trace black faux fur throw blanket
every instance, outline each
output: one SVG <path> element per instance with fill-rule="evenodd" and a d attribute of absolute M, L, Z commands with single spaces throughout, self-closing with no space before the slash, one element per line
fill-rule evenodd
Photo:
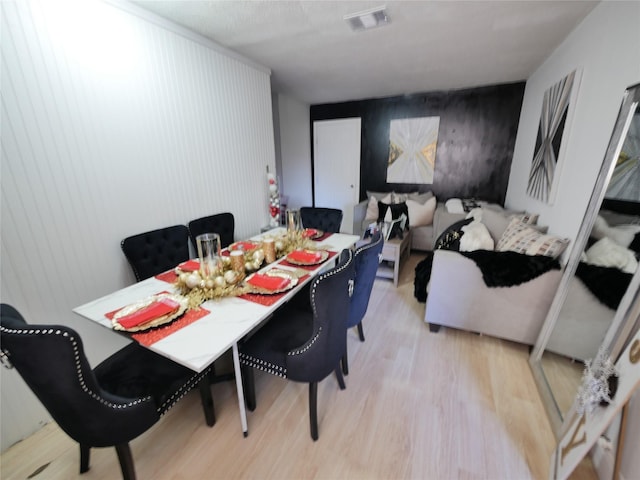
<path fill-rule="evenodd" d="M 476 262 L 482 273 L 485 284 L 489 287 L 508 287 L 527 282 L 552 269 L 561 269 L 558 261 L 551 257 L 539 255 L 533 256 L 514 252 L 477 250 L 472 252 L 457 252 Z M 433 252 L 427 252 L 425 259 L 418 263 L 415 268 L 414 291 L 414 296 L 420 303 L 425 303 L 427 298 L 426 289 L 430 279 L 433 257 Z"/>
<path fill-rule="evenodd" d="M 583 262 L 579 262 L 576 272 L 576 275 L 598 300 L 605 305 L 613 310 L 617 310 L 619 304 L 631 281 L 632 275 L 613 267 L 603 267 L 590 264 Z"/>
<path fill-rule="evenodd" d="M 499 251 L 478 250 L 470 252 L 458 252 L 476 263 L 481 271 L 485 284 L 490 287 L 506 287 L 515 286 L 529 281 L 553 269 L 560 269 L 560 265 L 557 259 L 548 256 L 538 255 L 529 255 L 508 251 Z"/>

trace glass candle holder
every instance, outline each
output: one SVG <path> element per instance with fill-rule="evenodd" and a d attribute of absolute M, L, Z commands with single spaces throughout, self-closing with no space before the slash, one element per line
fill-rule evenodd
<path fill-rule="evenodd" d="M 290 209 L 286 211 L 287 224 L 287 228 L 288 232 L 293 233 L 297 232 L 297 231 L 301 230 L 301 224 L 300 211 L 296 209 Z"/>
<path fill-rule="evenodd" d="M 221 247 L 220 236 L 216 233 L 204 233 L 196 237 L 196 242 L 199 260 L 200 260 L 200 274 L 203 279 L 208 279 L 220 274 L 221 270 Z"/>

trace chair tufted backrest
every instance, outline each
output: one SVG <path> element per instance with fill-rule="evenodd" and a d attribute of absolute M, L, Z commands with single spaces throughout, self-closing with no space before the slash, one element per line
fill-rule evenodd
<path fill-rule="evenodd" d="M 343 212 L 339 209 L 319 207 L 301 207 L 300 210 L 301 221 L 304 228 L 314 228 L 326 232 L 339 233 L 343 216 Z"/>
<path fill-rule="evenodd" d="M 380 231 L 376 231 L 373 235 L 370 242 L 356 249 L 354 256 L 355 272 L 355 282 L 353 295 L 351 301 L 348 328 L 352 327 L 360 323 L 366 313 L 372 289 L 376 274 L 380 261 L 380 256 L 383 246 L 383 240 Z"/>
<path fill-rule="evenodd" d="M 197 236 L 204 233 L 215 233 L 219 234 L 221 242 L 221 248 L 225 248 L 234 242 L 234 236 L 235 222 L 233 214 L 228 212 L 208 216 L 190 221 L 188 225 L 190 236 L 193 245 L 197 250 L 196 239 Z"/>
<path fill-rule="evenodd" d="M 311 337 L 305 344 L 289 352 L 287 356 L 287 375 L 292 380 L 308 382 L 320 381 L 328 375 L 335 369 L 346 350 L 346 326 L 349 313 L 350 300 L 353 289 L 354 270 L 353 253 L 350 249 L 344 249 L 340 256 L 338 264 L 333 268 L 315 278 L 311 285 L 310 292 L 310 299 L 313 312 L 313 329 Z"/>
<path fill-rule="evenodd" d="M 129 441 L 145 431 L 160 418 L 152 397 L 140 398 L 124 398 L 111 395 L 100 387 L 84 353 L 82 340 L 75 330 L 65 326 L 48 324 L 44 325 L 28 324 L 17 310 L 9 305 L 3 303 L 0 307 L 0 338 L 2 347 L 3 363 L 7 362 L 14 367 L 61 428 L 72 438 L 81 444 L 98 447 L 112 446 Z"/>
<path fill-rule="evenodd" d="M 133 271 L 137 281 L 143 280 L 173 268 L 180 263 L 189 259 L 189 229 L 183 225 L 176 225 L 139 234 L 125 238 L 121 243 L 121 247 Z"/>

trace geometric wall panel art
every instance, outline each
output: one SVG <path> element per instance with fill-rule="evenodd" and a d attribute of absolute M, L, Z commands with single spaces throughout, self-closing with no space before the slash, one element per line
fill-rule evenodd
<path fill-rule="evenodd" d="M 631 120 L 627 134 L 609 183 L 605 197 L 611 199 L 640 203 L 640 108 L 636 107 L 635 113 Z"/>
<path fill-rule="evenodd" d="M 527 192 L 532 197 L 547 203 L 553 203 L 567 143 L 566 138 L 572 112 L 575 108 L 575 100 L 580 79 L 581 71 L 575 70 L 544 92 L 542 108 L 533 159 L 528 181 Z"/>
<path fill-rule="evenodd" d="M 387 172 L 387 183 L 432 184 L 434 175 L 436 151 L 440 117 L 427 117 L 391 120 L 390 124 L 389 145 L 389 156 Z"/>

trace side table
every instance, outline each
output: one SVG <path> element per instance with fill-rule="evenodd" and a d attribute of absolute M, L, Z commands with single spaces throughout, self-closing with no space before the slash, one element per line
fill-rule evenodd
<path fill-rule="evenodd" d="M 402 239 L 396 238 L 385 241 L 382 250 L 382 261 L 389 264 L 380 263 L 376 275 L 377 277 L 393 279 L 394 287 L 398 285 L 399 272 L 402 262 L 409 256 L 410 252 L 411 236 L 412 232 L 408 229 L 404 234 Z"/>

